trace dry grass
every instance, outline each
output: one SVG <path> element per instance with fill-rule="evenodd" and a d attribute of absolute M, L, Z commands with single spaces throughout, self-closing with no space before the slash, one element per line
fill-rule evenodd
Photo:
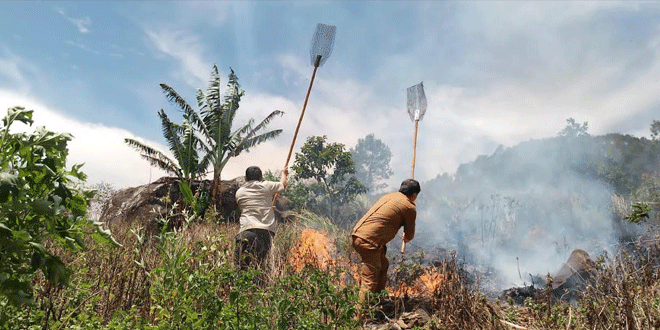
<path fill-rule="evenodd" d="M 72 281 L 67 288 L 58 288 L 48 285 L 42 276 L 37 276 L 35 298 L 40 309 L 44 310 L 49 318 L 59 320 L 66 316 L 62 313 L 93 300 L 95 313 L 107 322 L 118 310 L 127 311 L 134 307 L 141 318 L 149 318 L 151 307 L 150 290 L 151 280 L 149 273 L 161 263 L 162 252 L 157 247 L 155 235 L 136 225 L 119 224 L 110 227 L 114 237 L 123 246 L 113 247 L 100 245 L 90 240 L 87 241 L 88 250 L 73 253 L 53 243 L 51 248 L 54 253 L 62 258 L 65 263 L 72 271 Z M 222 251 L 215 262 L 231 259 L 233 248 L 228 237 L 232 237 L 236 226 L 219 226 L 201 223 L 194 223 L 177 235 L 182 243 L 194 250 L 199 247 L 196 243 L 202 241 L 209 243 L 219 243 Z M 86 290 L 75 291 L 82 285 Z M 81 292 L 83 296 L 76 296 Z"/>
<path fill-rule="evenodd" d="M 609 262 L 599 261 L 595 285 L 587 287 L 582 299 L 574 306 L 553 301 L 548 290 L 524 306 L 515 306 L 489 301 L 473 287 L 466 284 L 459 266 L 453 258 L 438 263 L 435 268 L 417 264 L 414 279 L 422 284 L 421 274 L 440 274 L 434 278 L 438 280 L 430 292 L 389 297 L 378 308 L 384 316 L 381 321 L 395 321 L 404 313 L 423 308 L 431 316 L 424 328 L 431 329 L 502 329 L 520 327 L 533 329 L 660 329 L 660 237 L 641 238 Z M 75 253 L 53 247 L 73 272 L 71 284 L 68 288 L 50 287 L 40 276 L 35 280 L 36 298 L 39 310 L 43 311 L 47 320 L 65 320 L 87 309 L 107 322 L 119 311 L 128 312 L 147 321 L 154 318 L 152 293 L 150 291 L 154 278 L 149 274 L 163 263 L 163 254 L 172 252 L 159 246 L 158 238 L 145 232 L 143 228 L 118 225 L 110 229 L 123 247 L 101 246 L 90 242 L 87 251 Z M 279 228 L 266 269 L 266 286 L 276 285 L 281 278 L 298 274 L 290 265 L 291 251 L 304 229 L 309 228 L 324 232 L 334 246 L 337 269 L 349 272 L 356 263 L 355 257 L 351 262 L 351 251 L 347 232 L 334 226 L 326 219 L 309 214 L 301 214 L 296 222 L 284 224 Z M 185 269 L 196 269 L 200 264 L 221 265 L 233 264 L 234 236 L 238 229 L 237 224 L 221 225 L 206 223 L 193 223 L 175 235 L 175 239 L 194 257 L 185 261 Z M 406 270 L 392 266 L 394 287 L 402 286 L 404 282 L 396 273 Z M 201 250 L 213 248 L 215 253 Z"/>
<path fill-rule="evenodd" d="M 630 329 L 647 330 L 660 328 L 660 275 L 657 262 L 652 262 L 653 258 L 659 256 L 660 250 L 656 241 L 639 240 L 619 252 L 609 263 L 601 259 L 597 264 L 598 271 L 593 283 L 586 288 L 581 299 L 574 305 L 556 302 L 549 288 L 544 288 L 534 301 L 530 301 L 523 306 L 509 305 L 502 303 L 498 307 L 503 318 L 529 329 Z"/>
<path fill-rule="evenodd" d="M 588 328 L 601 329 L 612 327 L 623 329 L 660 329 L 660 274 L 658 270 L 658 264 L 651 262 L 652 258 L 657 258 L 660 251 L 656 242 L 638 241 L 634 246 L 636 255 L 623 251 L 615 257 L 612 263 L 600 269 L 595 285 L 588 287 L 580 304 L 583 311 L 579 321 Z"/>

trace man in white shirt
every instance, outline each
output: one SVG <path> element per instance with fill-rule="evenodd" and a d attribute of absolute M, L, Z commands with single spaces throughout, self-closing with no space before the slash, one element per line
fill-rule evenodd
<path fill-rule="evenodd" d="M 246 169 L 246 182 L 236 191 L 236 200 L 241 211 L 239 232 L 236 236 L 235 263 L 238 268 L 245 270 L 251 267 L 261 267 L 271 247 L 272 239 L 274 237 L 277 224 L 274 212 L 273 200 L 276 193 L 283 192 L 287 184 L 287 176 L 288 172 L 286 168 L 282 171 L 281 182 L 264 181 L 261 169 L 255 165 Z"/>

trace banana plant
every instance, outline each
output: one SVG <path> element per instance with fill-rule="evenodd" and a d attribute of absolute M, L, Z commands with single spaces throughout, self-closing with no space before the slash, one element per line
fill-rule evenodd
<path fill-rule="evenodd" d="M 193 181 L 201 177 L 206 174 L 205 166 L 200 161 L 199 152 L 200 140 L 187 114 L 184 114 L 184 119 L 183 124 L 178 124 L 171 121 L 165 112 L 161 109 L 158 114 L 161 120 L 162 129 L 163 135 L 173 156 L 173 159 L 169 157 L 163 152 L 134 139 L 126 138 L 125 142 L 139 152 L 142 158 L 146 159 L 151 165 L 179 178 L 180 182 L 184 182 L 191 186 Z"/>
<path fill-rule="evenodd" d="M 244 91 L 240 89 L 238 78 L 232 69 L 229 75 L 226 96 L 222 97 L 220 76 L 217 66 L 213 65 L 210 81 L 206 92 L 198 89 L 196 95 L 199 111 L 195 111 L 174 89 L 164 83 L 160 85 L 169 101 L 177 105 L 195 127 L 199 135 L 200 149 L 205 153 L 200 162 L 201 166 L 205 169 L 212 166 L 213 172 L 213 179 L 211 187 L 213 205 L 220 208 L 220 191 L 221 173 L 230 159 L 237 156 L 243 152 L 248 152 L 252 147 L 276 137 L 283 131 L 279 129 L 267 131 L 267 126 L 274 118 L 283 114 L 281 110 L 274 110 L 256 125 L 253 118 L 233 130 L 234 121 Z"/>

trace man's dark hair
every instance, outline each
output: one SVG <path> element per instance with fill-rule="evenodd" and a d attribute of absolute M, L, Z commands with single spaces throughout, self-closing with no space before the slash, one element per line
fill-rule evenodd
<path fill-rule="evenodd" d="M 246 181 L 257 181 L 262 179 L 262 173 L 261 169 L 257 166 L 251 166 L 247 168 L 245 173 Z"/>
<path fill-rule="evenodd" d="M 408 179 L 403 181 L 400 187 L 399 192 L 400 192 L 407 196 L 412 196 L 412 195 L 420 192 L 421 190 L 419 182 L 413 179 Z"/>

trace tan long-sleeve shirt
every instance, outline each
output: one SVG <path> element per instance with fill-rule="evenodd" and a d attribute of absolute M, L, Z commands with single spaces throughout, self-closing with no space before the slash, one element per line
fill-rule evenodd
<path fill-rule="evenodd" d="M 353 229 L 351 234 L 379 246 L 383 246 L 393 239 L 401 226 L 404 226 L 404 235 L 407 240 L 413 240 L 415 230 L 416 208 L 414 203 L 409 200 L 407 196 L 399 192 L 394 192 L 381 197 L 359 221 Z"/>

